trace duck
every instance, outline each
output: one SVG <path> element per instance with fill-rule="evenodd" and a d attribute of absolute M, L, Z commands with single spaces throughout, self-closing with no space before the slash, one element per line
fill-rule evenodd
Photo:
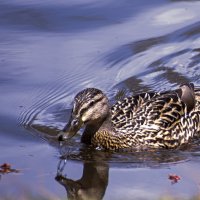
<path fill-rule="evenodd" d="M 84 127 L 84 130 L 81 137 L 81 142 L 87 145 L 91 145 L 95 148 L 107 150 L 116 150 L 152 148 L 160 148 L 173 149 L 189 143 L 195 136 L 199 136 L 200 128 L 200 88 L 194 87 L 194 83 L 186 83 L 181 85 L 177 89 L 160 92 L 150 92 L 142 93 L 126 97 L 111 106 L 108 97 L 100 89 L 94 88 L 87 88 L 79 92 L 74 98 L 72 111 L 68 122 L 58 136 L 59 142 L 68 140 L 74 136 L 80 129 Z"/>

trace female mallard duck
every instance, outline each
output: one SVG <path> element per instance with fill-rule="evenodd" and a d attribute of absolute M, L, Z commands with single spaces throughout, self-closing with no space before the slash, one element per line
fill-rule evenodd
<path fill-rule="evenodd" d="M 161 148 L 176 148 L 183 144 L 185 144 L 200 131 L 200 89 L 195 89 L 193 83 L 181 85 L 179 89 L 175 90 L 158 93 L 143 93 L 135 96 L 131 96 L 119 101 L 114 106 L 110 107 L 108 99 L 104 93 L 100 89 L 90 88 L 86 89 L 78 93 L 75 97 L 72 111 L 70 119 L 63 131 L 59 136 L 60 141 L 68 139 L 74 136 L 83 125 L 85 129 L 80 140 L 84 143 L 91 144 L 96 147 L 112 150 L 122 149 L 131 148 L 129 149 L 146 147 Z"/>

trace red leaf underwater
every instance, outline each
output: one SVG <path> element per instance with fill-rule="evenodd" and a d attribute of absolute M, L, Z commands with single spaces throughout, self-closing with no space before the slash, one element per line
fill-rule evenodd
<path fill-rule="evenodd" d="M 0 168 L 0 174 L 6 174 L 14 172 L 14 173 L 18 173 L 19 171 L 20 170 L 12 169 L 10 164 L 6 163 L 5 163 L 1 165 Z"/>
<path fill-rule="evenodd" d="M 174 184 L 178 182 L 181 178 L 181 177 L 175 174 L 169 174 L 168 179 L 171 180 L 171 183 Z"/>

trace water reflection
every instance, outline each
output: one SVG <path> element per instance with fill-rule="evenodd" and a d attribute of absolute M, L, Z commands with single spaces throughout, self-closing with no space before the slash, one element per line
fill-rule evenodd
<path fill-rule="evenodd" d="M 76 180 L 71 179 L 66 176 L 63 175 L 64 168 L 63 161 L 65 164 L 65 160 L 61 160 L 58 165 L 57 174 L 55 178 L 58 183 L 65 187 L 67 194 L 68 199 L 71 200 L 86 200 L 90 199 L 97 200 L 103 199 L 108 183 L 108 179 L 109 169 L 108 163 L 104 162 L 97 161 L 93 162 L 89 162 L 87 161 L 83 163 L 83 169 L 82 176 L 80 179 Z"/>
<path fill-rule="evenodd" d="M 78 199 L 76 200 L 88 199 L 92 199 L 97 200 L 103 199 L 104 195 L 105 195 L 109 180 L 109 169 L 115 168 L 120 169 L 129 168 L 127 169 L 144 168 L 152 168 L 156 169 L 172 167 L 172 165 L 175 165 L 179 163 L 188 161 L 188 153 L 184 151 L 174 150 L 173 151 L 165 150 L 161 151 L 149 150 L 145 152 L 134 152 L 130 153 L 124 152 L 113 153 L 104 151 L 98 151 L 94 149 L 84 147 L 79 150 L 79 153 L 71 151 L 69 154 L 68 147 L 65 146 L 65 154 L 63 150 L 62 151 L 63 155 L 62 155 L 58 164 L 57 170 L 57 174 L 55 180 L 60 184 L 66 189 L 68 199 L 71 200 Z M 68 171 L 66 173 L 66 168 L 68 164 L 73 165 L 74 160 L 79 160 L 83 167 L 82 175 L 80 179 L 69 178 L 74 176 L 75 174 Z M 72 166 L 67 169 L 71 170 Z M 64 174 L 67 173 L 67 175 Z"/>

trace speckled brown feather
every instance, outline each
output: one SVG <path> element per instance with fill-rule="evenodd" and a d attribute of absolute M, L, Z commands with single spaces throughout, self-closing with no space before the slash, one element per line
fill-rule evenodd
<path fill-rule="evenodd" d="M 108 129 L 102 126 L 92 140 L 93 145 L 108 149 L 136 148 L 139 147 L 152 147 L 156 148 L 160 147 L 169 148 L 175 148 L 188 142 L 190 138 L 191 138 L 200 131 L 200 90 L 196 89 L 193 93 L 196 100 L 193 108 L 188 111 L 186 99 L 181 99 L 183 94 L 178 91 L 179 90 L 160 93 L 148 93 L 126 98 L 122 101 L 117 102 L 112 108 L 112 113 L 111 117 L 112 123 L 112 128 Z"/>

